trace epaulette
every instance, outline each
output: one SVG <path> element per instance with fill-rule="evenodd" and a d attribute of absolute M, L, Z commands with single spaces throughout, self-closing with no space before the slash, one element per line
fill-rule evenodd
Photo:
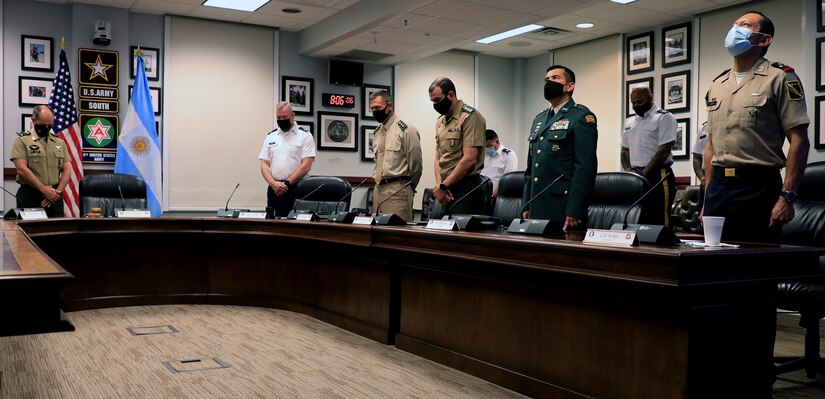
<path fill-rule="evenodd" d="M 714 81 L 714 82 L 721 77 L 727 74 L 731 69 L 729 68 L 725 70 L 712 80 Z"/>
<path fill-rule="evenodd" d="M 791 67 L 779 62 L 775 62 L 770 65 L 772 66 L 781 69 L 785 72 L 788 73 L 794 72 L 794 68 Z"/>
<path fill-rule="evenodd" d="M 540 111 L 542 112 L 537 113 L 536 117 L 537 116 L 538 116 L 546 112 L 552 112 L 552 109 L 551 108 L 547 108 L 547 109 Z"/>
<path fill-rule="evenodd" d="M 298 125 L 298 129 L 302 131 L 307 132 L 303 127 L 299 126 Z"/>
<path fill-rule="evenodd" d="M 461 109 L 462 111 L 467 113 L 470 114 L 474 113 L 476 110 L 472 107 L 468 105 L 464 104 Z"/>
<path fill-rule="evenodd" d="M 660 108 L 657 111 L 657 113 L 663 114 L 667 114 L 671 112 L 664 109 Z"/>
<path fill-rule="evenodd" d="M 17 132 L 17 136 L 23 137 L 28 136 L 29 136 L 32 134 L 28 131 L 20 131 L 22 132 Z"/>
<path fill-rule="evenodd" d="M 399 120 L 397 123 L 397 124 L 402 131 L 406 129 L 407 127 L 406 123 L 402 122 L 404 121 Z"/>
<path fill-rule="evenodd" d="M 503 153 L 508 154 L 512 151 L 511 150 L 507 148 L 503 148 L 502 151 Z"/>

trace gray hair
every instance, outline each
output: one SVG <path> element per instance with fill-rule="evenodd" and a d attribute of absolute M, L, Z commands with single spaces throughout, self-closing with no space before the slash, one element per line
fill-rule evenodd
<path fill-rule="evenodd" d="M 277 112 L 277 110 L 281 110 L 285 108 L 287 108 L 290 112 L 294 112 L 293 111 L 290 104 L 288 102 L 284 101 L 281 102 L 277 103 L 275 108 Z"/>
<path fill-rule="evenodd" d="M 35 120 L 39 120 L 39 119 L 41 115 L 45 110 L 49 110 L 51 113 L 51 109 L 46 105 L 40 104 L 41 105 L 36 105 L 32 110 L 32 116 Z"/>
<path fill-rule="evenodd" d="M 394 100 L 393 99 L 390 93 L 386 90 L 380 90 L 370 94 L 369 99 L 371 101 L 379 97 L 386 103 L 392 102 Z"/>

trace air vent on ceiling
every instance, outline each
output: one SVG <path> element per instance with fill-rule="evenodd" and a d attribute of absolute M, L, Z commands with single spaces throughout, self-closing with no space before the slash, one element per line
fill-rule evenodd
<path fill-rule="evenodd" d="M 535 32 L 533 33 L 535 34 L 549 36 L 554 36 L 571 33 L 571 31 L 565 29 L 552 27 L 546 27 L 542 29 Z"/>

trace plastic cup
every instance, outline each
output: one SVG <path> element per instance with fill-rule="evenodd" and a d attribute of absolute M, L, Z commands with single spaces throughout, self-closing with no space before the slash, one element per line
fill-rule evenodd
<path fill-rule="evenodd" d="M 703 224 L 705 244 L 707 245 L 716 246 L 720 245 L 721 237 L 725 220 L 725 217 L 717 216 L 703 216 L 702 220 Z"/>

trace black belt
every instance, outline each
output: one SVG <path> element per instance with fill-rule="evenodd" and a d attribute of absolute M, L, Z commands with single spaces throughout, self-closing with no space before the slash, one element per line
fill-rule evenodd
<path fill-rule="evenodd" d="M 771 174 L 779 173 L 780 168 L 765 166 L 726 167 L 717 166 L 713 166 L 713 176 L 732 178 L 736 177 L 740 178 L 759 177 L 764 177 Z"/>
<path fill-rule="evenodd" d="M 379 185 L 384 185 L 392 183 L 398 181 L 409 181 L 410 179 L 409 177 L 405 176 L 401 176 L 397 177 L 393 177 L 381 179 L 378 184 Z"/>

